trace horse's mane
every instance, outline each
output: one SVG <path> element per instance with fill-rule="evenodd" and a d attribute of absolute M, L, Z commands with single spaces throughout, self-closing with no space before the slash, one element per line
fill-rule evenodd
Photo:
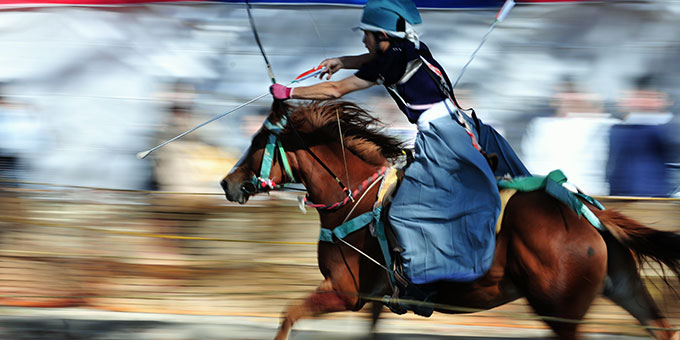
<path fill-rule="evenodd" d="M 385 158 L 389 159 L 401 155 L 405 144 L 395 137 L 384 134 L 385 124 L 354 103 L 338 100 L 330 100 L 328 101 L 313 101 L 295 105 L 288 104 L 287 110 L 294 126 L 302 133 L 320 135 L 330 139 L 339 140 L 338 117 L 340 119 L 344 145 L 365 161 L 377 165 L 383 164 Z"/>

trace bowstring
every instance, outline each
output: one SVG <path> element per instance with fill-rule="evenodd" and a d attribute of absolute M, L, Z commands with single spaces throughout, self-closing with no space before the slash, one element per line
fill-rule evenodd
<path fill-rule="evenodd" d="M 250 24 L 257 44 L 260 50 L 266 64 L 267 70 L 270 78 L 273 84 L 277 83 L 276 82 L 271 65 L 268 59 L 264 50 L 257 31 L 254 19 L 251 12 L 251 6 L 248 0 L 245 1 Z"/>

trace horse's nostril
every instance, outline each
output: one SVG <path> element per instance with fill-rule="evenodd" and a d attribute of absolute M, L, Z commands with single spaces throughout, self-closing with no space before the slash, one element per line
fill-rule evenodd
<path fill-rule="evenodd" d="M 221 186 L 225 192 L 228 191 L 228 186 L 229 188 L 228 181 L 227 183 L 226 179 L 223 179 L 220 183 Z"/>
<path fill-rule="evenodd" d="M 253 194 L 256 193 L 256 188 L 254 184 L 252 183 L 248 183 L 248 182 L 242 184 L 241 189 L 242 191 L 249 194 Z"/>

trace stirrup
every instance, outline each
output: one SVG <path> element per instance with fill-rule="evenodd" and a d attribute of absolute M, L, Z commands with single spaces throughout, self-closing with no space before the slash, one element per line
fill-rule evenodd
<path fill-rule="evenodd" d="M 436 290 L 424 290 L 422 286 L 415 285 L 403 275 L 402 266 L 395 266 L 393 271 L 395 282 L 393 286 L 393 292 L 392 296 L 385 295 L 381 302 L 390 309 L 394 314 L 403 314 L 410 310 L 416 314 L 425 317 L 431 316 L 434 310 L 434 306 L 430 301 L 436 294 Z"/>
<path fill-rule="evenodd" d="M 382 303 L 386 306 L 394 313 L 400 315 L 407 313 L 407 309 L 399 303 L 399 288 L 395 286 L 392 296 L 386 295 L 382 298 Z"/>

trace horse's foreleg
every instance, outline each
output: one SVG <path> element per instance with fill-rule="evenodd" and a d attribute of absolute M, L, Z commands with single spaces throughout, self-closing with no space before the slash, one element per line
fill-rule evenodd
<path fill-rule="evenodd" d="M 377 322 L 381 313 L 383 309 L 383 305 L 382 303 L 377 301 L 374 301 L 370 304 L 371 308 L 371 327 L 370 331 L 373 336 L 373 338 L 376 338 L 376 332 L 375 334 L 376 326 Z"/>
<path fill-rule="evenodd" d="M 297 303 L 288 306 L 283 316 L 281 325 L 274 340 L 286 340 L 294 323 L 301 318 L 332 312 L 351 310 L 356 305 L 358 298 L 357 294 L 353 296 L 336 290 L 329 279 L 325 279 L 314 293 Z"/>

